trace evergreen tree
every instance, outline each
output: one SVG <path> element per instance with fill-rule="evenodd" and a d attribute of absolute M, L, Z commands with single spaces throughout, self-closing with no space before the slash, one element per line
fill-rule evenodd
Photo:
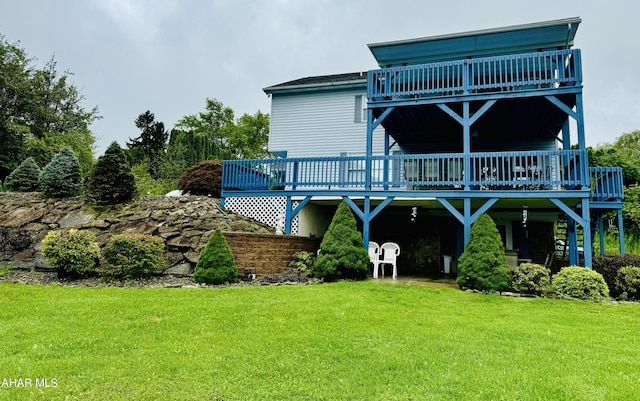
<path fill-rule="evenodd" d="M 488 291 L 504 291 L 511 288 L 511 274 L 507 264 L 502 241 L 498 230 L 493 220 L 486 214 L 482 214 L 476 220 L 471 229 L 468 243 L 458 262 L 459 274 L 457 281 L 460 287 Z"/>
<path fill-rule="evenodd" d="M 28 157 L 14 170 L 6 177 L 5 184 L 6 188 L 12 191 L 23 192 L 33 192 L 39 190 L 39 177 L 41 173 L 41 169 L 40 168 L 32 157 Z"/>
<path fill-rule="evenodd" d="M 367 249 L 365 249 L 362 237 L 357 228 L 356 220 L 346 201 L 342 201 L 336 212 L 320 246 L 320 253 L 314 265 L 314 275 L 327 281 L 331 281 L 339 279 L 360 279 L 365 278 L 369 269 L 370 260 Z"/>
<path fill-rule="evenodd" d="M 217 285 L 235 281 L 237 278 L 237 270 L 232 252 L 220 230 L 215 230 L 208 241 L 200 256 L 194 271 L 194 281 L 199 282 Z"/>
<path fill-rule="evenodd" d="M 158 170 L 165 154 L 166 144 L 168 137 L 168 132 L 165 130 L 163 122 L 155 121 L 155 115 L 149 111 L 139 115 L 135 122 L 136 127 L 142 130 L 141 134 L 138 138 L 130 139 L 127 145 L 131 152 L 132 159 L 133 164 L 137 164 L 142 161 L 141 156 L 148 161 L 149 172 L 153 178 L 158 178 Z"/>
<path fill-rule="evenodd" d="M 73 152 L 69 147 L 65 147 L 58 153 L 54 157 L 45 167 L 42 171 L 39 177 L 39 183 L 41 191 L 48 197 L 65 197 L 74 196 L 80 194 L 82 189 L 82 181 L 80 167 L 78 160 Z"/>
<path fill-rule="evenodd" d="M 118 143 L 114 141 L 107 149 L 104 155 L 98 159 L 88 178 L 86 186 L 86 194 L 88 199 L 92 202 L 99 205 L 110 205 L 127 202 L 135 197 L 136 193 L 135 181 L 126 157 Z"/>

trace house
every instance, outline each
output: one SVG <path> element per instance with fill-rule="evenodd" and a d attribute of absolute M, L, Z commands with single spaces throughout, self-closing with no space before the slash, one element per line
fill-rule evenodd
<path fill-rule="evenodd" d="M 304 78 L 264 88 L 272 100 L 269 150 L 278 157 L 266 160 L 224 161 L 222 192 L 226 207 L 281 228 L 285 233 L 322 237 L 339 202 L 346 199 L 357 217 L 366 243 L 370 240 L 399 242 L 403 250 L 400 270 L 414 274 L 429 274 L 441 271 L 444 259 L 459 256 L 468 240 L 471 225 L 480 214 L 489 213 L 498 226 L 511 265 L 519 261 L 548 262 L 555 249 L 554 222 L 565 221 L 568 263 L 591 266 L 594 232 L 603 229 L 602 214 L 617 211 L 617 223 L 622 233 L 622 171 L 616 167 L 589 167 L 586 152 L 581 52 L 572 46 L 581 19 L 568 19 L 368 45 L 380 68 L 362 72 Z M 624 238 L 620 239 L 620 252 L 624 253 Z"/>

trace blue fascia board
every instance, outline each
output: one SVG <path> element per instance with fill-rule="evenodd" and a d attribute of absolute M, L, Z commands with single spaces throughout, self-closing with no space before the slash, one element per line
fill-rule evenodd
<path fill-rule="evenodd" d="M 368 47 L 381 67 L 418 64 L 432 62 L 447 61 L 472 57 L 481 57 L 553 49 L 566 49 L 573 46 L 575 35 L 581 20 L 577 17 L 567 19 L 481 30 L 398 41 L 368 44 Z"/>
<path fill-rule="evenodd" d="M 469 191 L 459 190 L 437 190 L 415 191 L 400 190 L 380 191 L 352 190 L 299 190 L 295 191 L 281 190 L 257 190 L 255 191 L 222 191 L 222 197 L 241 197 L 264 196 L 294 196 L 298 197 L 315 196 L 358 197 L 370 196 L 371 197 L 382 197 L 426 199 L 435 199 L 439 198 L 454 199 L 463 199 L 467 198 L 476 199 L 498 198 L 503 199 L 547 199 L 551 198 L 570 199 L 576 199 L 589 198 L 591 193 L 587 190 L 565 191 L 487 191 L 473 190 Z"/>
<path fill-rule="evenodd" d="M 550 89 L 543 89 L 524 91 L 505 92 L 495 93 L 482 93 L 458 95 L 440 96 L 410 99 L 395 100 L 391 99 L 368 99 L 368 104 L 370 108 L 382 108 L 394 106 L 398 107 L 445 103 L 454 103 L 466 101 L 493 100 L 522 98 L 533 97 L 561 95 L 566 94 L 575 94 L 582 93 L 583 85 L 578 86 L 565 87 Z"/>

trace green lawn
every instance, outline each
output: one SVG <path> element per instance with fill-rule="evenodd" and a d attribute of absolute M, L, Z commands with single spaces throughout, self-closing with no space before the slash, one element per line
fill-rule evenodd
<path fill-rule="evenodd" d="M 372 281 L 305 286 L 279 286 L 181 289 L 85 288 L 0 284 L 0 380 L 32 380 L 31 387 L 0 386 L 0 399 L 15 400 L 591 400 L 640 400 L 640 304 L 593 303 L 547 299 L 512 298 L 463 292 L 457 289 L 387 284 Z M 50 387 L 42 387 L 44 378 Z"/>

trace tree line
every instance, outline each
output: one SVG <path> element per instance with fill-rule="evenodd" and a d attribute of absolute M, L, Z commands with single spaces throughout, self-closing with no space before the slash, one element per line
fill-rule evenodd
<path fill-rule="evenodd" d="M 41 168 L 47 165 L 59 151 L 65 148 L 71 149 L 79 161 L 82 178 L 88 176 L 95 161 L 93 150 L 96 138 L 89 127 L 93 121 L 101 118 L 97 106 L 87 110 L 83 105 L 85 98 L 71 81 L 72 73 L 68 71 L 59 72 L 53 56 L 42 68 L 33 65 L 34 61 L 18 43 L 11 43 L 0 33 L 0 183 L 26 159 L 31 158 Z M 143 193 L 174 189 L 176 181 L 185 168 L 204 160 L 215 159 L 258 158 L 266 156 L 269 125 L 269 116 L 259 111 L 253 115 L 245 114 L 236 119 L 232 109 L 215 99 L 206 99 L 204 111 L 183 117 L 169 132 L 150 110 L 142 113 L 132 123 L 132 135 L 138 130 L 139 136 L 130 138 L 124 150 Z"/>
<path fill-rule="evenodd" d="M 46 167 L 62 149 L 69 148 L 77 159 L 83 180 L 88 177 L 95 162 L 93 151 L 95 137 L 89 128 L 92 122 L 101 118 L 97 106 L 87 110 L 83 106 L 84 97 L 71 81 L 72 73 L 68 71 L 59 72 L 53 56 L 41 69 L 33 65 L 33 61 L 17 43 L 10 43 L 0 33 L 0 183 L 25 160 L 31 157 L 26 170 Z M 186 168 L 203 160 L 260 158 L 268 155 L 269 115 L 259 111 L 253 115 L 245 114 L 236 119 L 232 109 L 215 99 L 206 98 L 203 112 L 185 116 L 169 131 L 149 109 L 132 121 L 132 132 L 138 131 L 138 136 L 129 139 L 124 150 L 135 177 L 139 193 L 159 194 L 177 188 L 177 179 Z M 640 164 L 640 130 L 623 134 L 612 142 L 588 148 L 590 166 L 622 166 L 625 193 L 623 212 L 627 230 L 640 235 Z"/>

